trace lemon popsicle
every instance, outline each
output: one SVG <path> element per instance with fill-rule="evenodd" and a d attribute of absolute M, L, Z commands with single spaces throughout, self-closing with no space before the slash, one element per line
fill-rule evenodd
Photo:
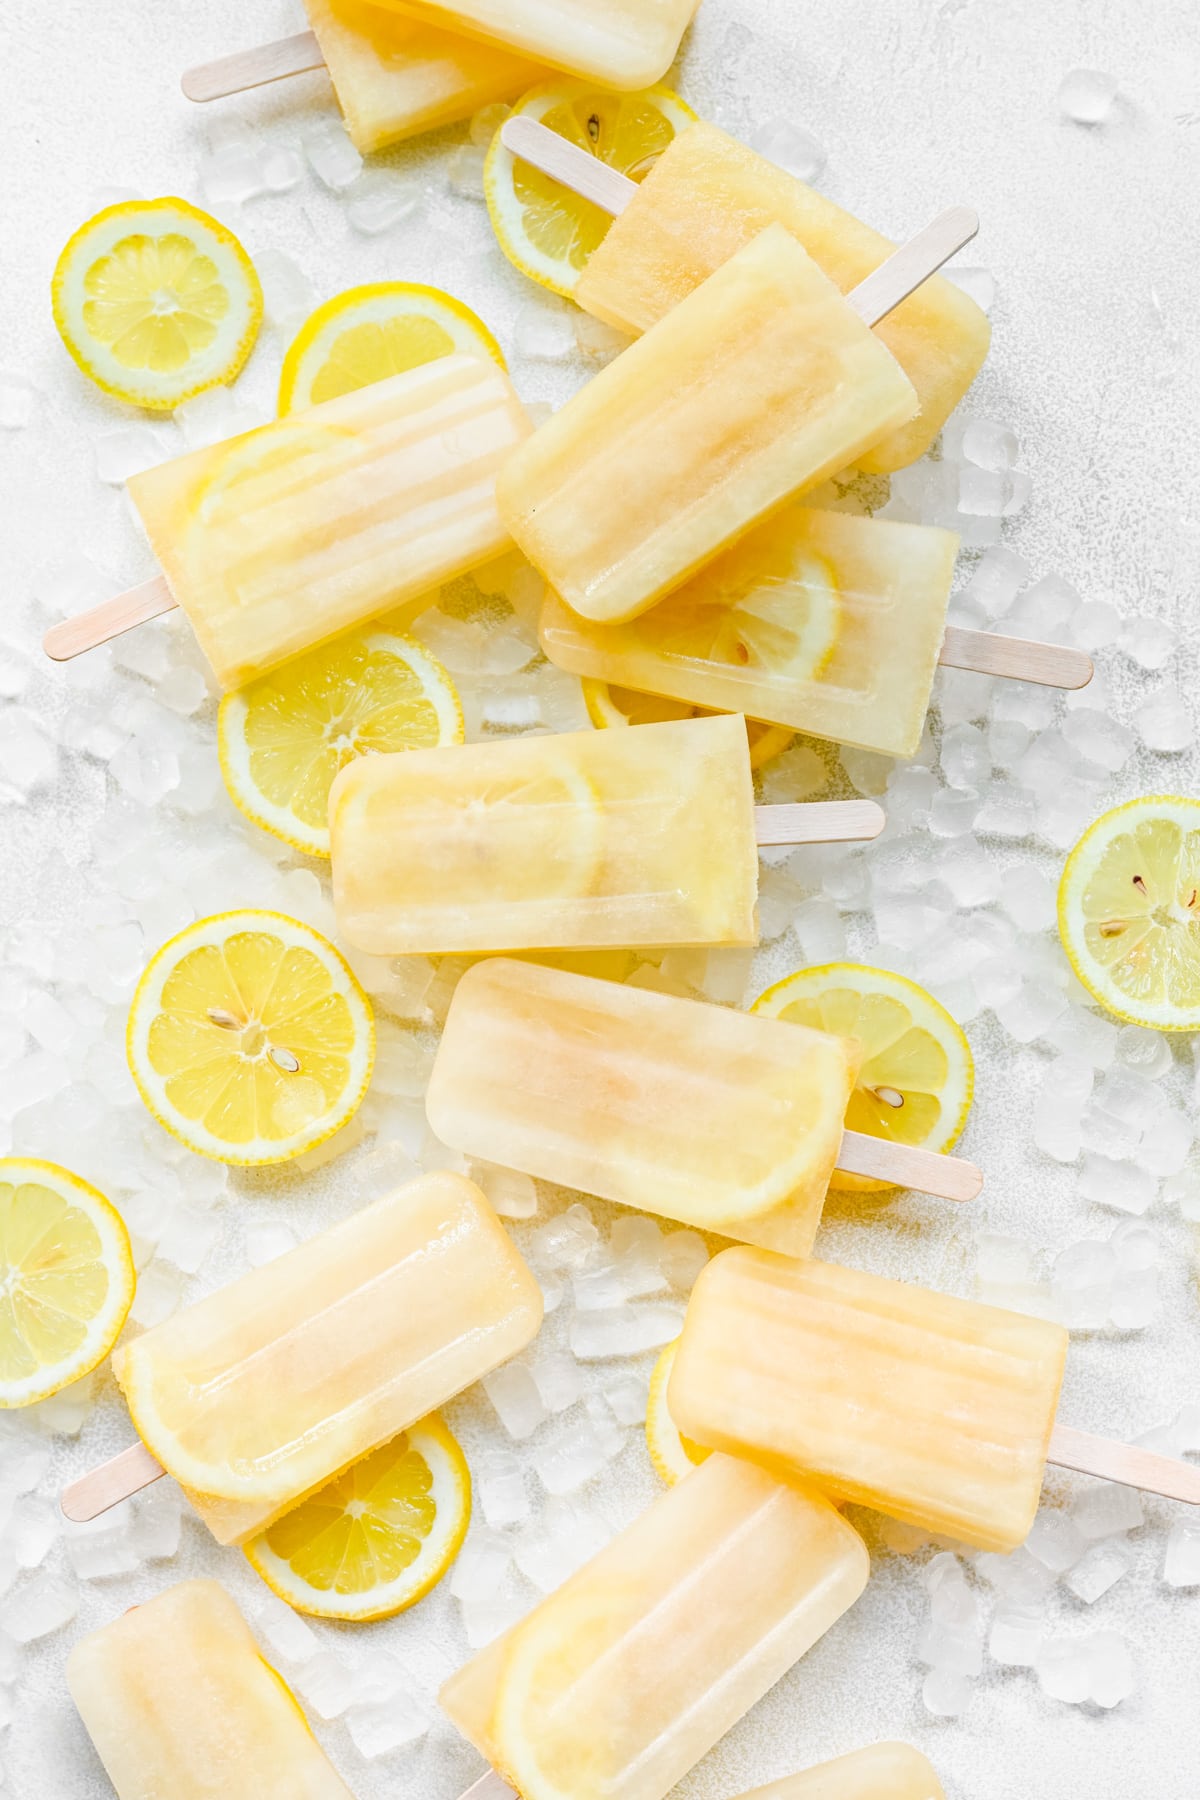
<path fill-rule="evenodd" d="M 543 1313 L 539 1288 L 478 1188 L 458 1174 L 424 1176 L 122 1346 L 113 1367 L 145 1447 L 185 1488 L 219 1542 L 238 1543 L 259 1531 L 337 1473 L 421 1418 L 520 1350 L 536 1334 Z M 63 1502 L 70 1517 L 91 1516 L 70 1491 Z"/>
<path fill-rule="evenodd" d="M 44 642 L 48 655 L 66 659 L 176 604 L 184 610 L 223 688 L 233 688 L 356 624 L 423 598 L 440 583 L 506 550 L 509 542 L 495 503 L 495 476 L 503 458 L 531 429 L 508 378 L 490 360 L 454 354 L 289 416 L 256 431 L 161 465 L 131 479 L 128 489 L 165 576 L 50 630 Z"/>
<path fill-rule="evenodd" d="M 516 542 L 573 610 L 594 621 L 621 621 L 643 612 L 761 519 L 855 460 L 879 438 L 917 412 L 917 396 L 902 369 L 865 321 L 782 225 L 759 234 L 587 384 L 505 461 L 496 487 L 501 513 Z"/>
<path fill-rule="evenodd" d="M 733 715 L 654 723 L 629 731 L 598 731 L 512 739 L 358 759 L 341 772 L 330 791 L 330 828 L 334 900 L 341 934 L 356 948 L 380 955 L 677 944 L 752 944 L 756 941 L 757 843 L 876 835 L 884 815 L 859 804 L 755 808 L 745 721 Z"/>
<path fill-rule="evenodd" d="M 305 0 L 311 30 L 198 66 L 183 75 L 182 89 L 190 100 L 206 102 L 323 66 L 327 68 L 350 138 L 364 155 L 401 140 L 469 116 L 487 104 L 515 97 L 546 76 L 544 67 L 528 59 L 428 25 L 365 0 Z"/>
<path fill-rule="evenodd" d="M 232 1597 L 213 1580 L 193 1580 L 174 1586 L 77 1642 L 65 1670 L 71 1695 L 120 1800 L 321 1800 L 354 1800 L 310 1731 L 300 1708 L 282 1679 L 266 1661 Z"/>
<path fill-rule="evenodd" d="M 717 709 L 736 708 L 750 716 L 893 756 L 911 756 L 920 742 L 942 639 L 958 541 L 954 534 L 934 528 L 794 507 L 759 526 L 652 609 L 625 623 L 597 623 L 577 615 L 552 591 L 547 592 L 540 623 L 542 647 L 553 662 L 575 673 Z"/>
<path fill-rule="evenodd" d="M 900 1742 L 877 1743 L 769 1784 L 742 1796 L 740 1800 L 946 1800 L 937 1774 L 926 1757 L 910 1745 Z"/>
<path fill-rule="evenodd" d="M 633 90 L 654 85 L 666 74 L 700 0 L 523 0 L 519 5 L 510 0 L 381 0 L 430 23 L 505 46 L 545 63 L 618 90 Z"/>
<path fill-rule="evenodd" d="M 451 1005 L 426 1098 L 429 1121 L 442 1141 L 485 1160 L 707 1229 L 803 1255 L 811 1248 L 843 1137 L 843 1122 L 861 1057 L 857 1042 L 781 1021 L 547 967 L 494 958 L 464 974 Z"/>
<path fill-rule="evenodd" d="M 638 334 L 652 326 L 767 225 L 780 224 L 792 234 L 841 291 L 848 291 L 880 265 L 895 248 L 892 242 L 823 195 L 709 123 L 699 120 L 674 138 L 640 184 L 629 183 L 628 201 L 586 267 L 573 296 L 580 306 L 619 329 Z M 886 434 L 856 457 L 862 468 L 883 473 L 904 467 L 925 453 L 972 382 L 987 354 L 991 334 L 987 317 L 969 296 L 944 277 L 933 276 L 877 326 L 877 333 L 909 376 L 920 402 L 920 415 Z"/>
<path fill-rule="evenodd" d="M 668 1492 L 536 1610 L 452 1677 L 440 1692 L 443 1710 L 526 1800 L 660 1800 L 859 1597 L 870 1570 L 862 1539 L 829 1503 L 816 1493 L 775 1480 L 748 1464 L 715 1455 Z"/>
<path fill-rule="evenodd" d="M 1024 1541 L 1037 1509 L 1065 1363 L 1067 1332 L 1055 1324 L 835 1265 L 735 1247 L 716 1256 L 701 1275 L 689 1305 L 668 1391 L 671 1414 L 682 1432 L 702 1443 L 757 1460 L 782 1474 L 813 1480 L 825 1491 L 988 1550 L 1009 1551 Z"/>

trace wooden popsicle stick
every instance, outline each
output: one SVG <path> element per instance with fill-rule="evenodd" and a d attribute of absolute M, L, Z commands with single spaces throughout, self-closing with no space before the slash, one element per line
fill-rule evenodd
<path fill-rule="evenodd" d="M 970 1161 L 846 1129 L 837 1161 L 838 1169 L 921 1191 L 947 1200 L 963 1202 L 976 1198 L 983 1185 L 983 1173 Z"/>
<path fill-rule="evenodd" d="M 515 1792 L 494 1769 L 490 1769 L 475 1782 L 460 1796 L 460 1800 L 517 1800 Z"/>
<path fill-rule="evenodd" d="M 315 34 L 311 31 L 304 32 L 223 57 L 187 70 L 181 78 L 181 90 L 190 101 L 204 103 L 326 66 Z"/>
<path fill-rule="evenodd" d="M 54 661 L 67 661 L 143 623 L 175 609 L 177 604 L 164 577 L 160 575 L 85 612 L 51 627 L 43 638 L 43 651 Z"/>
<path fill-rule="evenodd" d="M 501 142 L 508 150 L 613 217 L 619 216 L 637 193 L 637 184 L 596 157 L 550 129 L 521 114 L 504 121 L 500 132 Z"/>
<path fill-rule="evenodd" d="M 755 807 L 755 841 L 760 847 L 810 843 L 850 841 L 877 837 L 887 821 L 882 808 L 872 800 L 779 804 Z"/>
<path fill-rule="evenodd" d="M 1084 652 L 1070 647 L 947 625 L 938 661 L 940 665 L 1070 690 L 1080 689 L 1090 682 L 1094 673 L 1093 660 Z"/>
<path fill-rule="evenodd" d="M 140 1441 L 63 1488 L 60 1498 L 61 1509 L 65 1517 L 74 1522 L 82 1523 L 90 1521 L 163 1477 L 167 1473 Z"/>
<path fill-rule="evenodd" d="M 1054 1424 L 1046 1460 L 1051 1464 L 1173 1499 L 1200 1505 L 1200 1469 L 1139 1446 L 1122 1444 L 1063 1424 Z"/>

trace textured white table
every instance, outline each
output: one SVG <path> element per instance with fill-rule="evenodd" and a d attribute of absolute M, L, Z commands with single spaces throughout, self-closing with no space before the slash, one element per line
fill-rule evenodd
<path fill-rule="evenodd" d="M 829 149 L 824 188 L 897 237 L 956 200 L 977 206 L 984 229 L 964 260 L 990 267 L 998 283 L 994 351 L 971 406 L 1016 428 L 1034 497 L 1005 537 L 1040 572 L 1058 570 L 1085 594 L 1173 621 L 1181 646 L 1164 675 L 1145 675 L 1112 651 L 1101 656 L 1120 718 L 1166 678 L 1194 691 L 1200 523 L 1195 279 L 1196 195 L 1200 188 L 1200 67 L 1189 0 L 1058 0 L 808 0 L 706 0 L 676 84 L 700 111 L 742 133 L 773 115 L 792 115 Z M 35 640 L 30 596 L 42 567 L 76 548 L 132 581 L 150 569 L 120 496 L 95 479 L 91 442 L 127 417 L 73 373 L 49 319 L 48 282 L 57 252 L 103 186 L 200 198 L 196 177 L 208 115 L 182 101 L 175 78 L 185 65 L 299 27 L 291 0 L 165 7 L 156 0 L 40 0 L 8 10 L 3 141 L 5 251 L 0 260 L 0 360 L 38 382 L 38 415 L 26 431 L 0 435 L 6 531 L 1 642 L 29 648 Z M 925 1600 L 916 1564 L 882 1552 L 865 1599 L 686 1782 L 684 1792 L 716 1800 L 876 1737 L 907 1736 L 933 1756 L 955 1800 L 1190 1800 L 1200 1768 L 1195 1672 L 1200 1656 L 1200 1592 L 1167 1590 L 1159 1577 L 1169 1508 L 1152 1506 L 1131 1574 L 1092 1610 L 1065 1599 L 1055 1630 L 1116 1629 L 1134 1646 L 1137 1693 L 1108 1715 L 1047 1700 L 1028 1673 L 987 1670 L 961 1720 L 935 1721 L 923 1709 L 913 1647 Z M 964 1147 L 987 1168 L 988 1190 L 967 1223 L 913 1200 L 872 1221 L 841 1218 L 823 1237 L 823 1253 L 970 1291 L 962 1245 L 987 1226 L 1053 1251 L 1117 1220 L 1078 1197 L 1075 1173 L 1035 1154 L 1027 1123 L 1049 1059 L 1014 1045 L 984 1012 L 968 1027 L 979 1063 L 976 1108 Z M 355 282 L 391 276 L 438 280 L 477 307 L 504 341 L 529 289 L 492 248 L 482 207 L 445 191 L 445 155 L 465 134 L 453 130 L 384 159 L 428 174 L 432 198 L 412 223 L 374 240 L 350 232 L 338 202 L 309 177 L 291 193 L 248 203 L 235 222 L 250 250 L 281 249 L 304 268 L 321 298 Z M 61 1663 L 72 1639 L 182 1573 L 218 1573 L 252 1608 L 256 1583 L 236 1554 L 219 1552 L 190 1524 L 177 1560 L 84 1588 L 78 1619 L 29 1651 L 0 1753 L 11 1793 L 95 1800 L 109 1791 L 64 1694 Z M 1132 1435 L 1200 1395 L 1192 1230 L 1161 1205 L 1150 1219 L 1163 1244 L 1162 1309 L 1146 1331 L 1076 1336 L 1062 1411 L 1073 1424 Z M 34 917 L 64 941 L 93 923 L 85 843 L 105 801 L 101 768 L 64 755 L 55 791 L 3 809 L 0 909 L 6 927 Z M 236 1180 L 219 1244 L 187 1291 L 202 1293 L 242 1267 L 237 1209 L 266 1218 L 273 1203 L 305 1234 L 353 1204 L 345 1166 L 310 1175 Z M 453 1800 L 479 1763 L 443 1729 L 412 1751 L 366 1765 L 335 1725 L 322 1734 L 356 1794 Z M 321 1630 L 340 1654 L 395 1648 L 423 1692 L 466 1652 L 454 1605 L 444 1588 L 410 1616 L 372 1628 Z M 322 79 L 313 76 L 238 103 L 271 140 L 290 147 L 329 108 Z M 1118 114 L 1098 132 L 1060 121 L 1054 101 L 1060 77 L 1076 64 L 1110 71 L 1122 86 Z M 81 1439 L 53 1438 L 55 1480 L 129 1440 L 124 1412 L 107 1380 Z M 604 1485 L 586 1499 L 616 1523 L 630 1518 L 655 1489 L 636 1433 Z M 1111 786 L 1113 800 L 1164 787 L 1196 791 L 1194 758 L 1137 752 Z M 514 374 L 530 398 L 559 400 L 582 378 L 582 366 L 515 362 Z M 266 413 L 282 347 L 266 333 L 238 390 Z M 25 701 L 54 727 L 75 688 L 41 667 Z M 469 1445 L 497 1434 L 486 1403 L 451 1410 Z M 1062 856 L 1045 846 L 993 846 L 1000 863 L 1026 858 L 1054 875 Z M 1163 1085 L 1179 1101 L 1190 1089 L 1188 1045 Z M 785 939 L 762 956 L 763 978 L 798 960 Z M 869 956 L 873 927 L 864 914 L 851 919 L 852 949 Z"/>

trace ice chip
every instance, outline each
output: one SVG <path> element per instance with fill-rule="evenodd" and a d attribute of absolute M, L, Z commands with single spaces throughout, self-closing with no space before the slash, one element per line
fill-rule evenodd
<path fill-rule="evenodd" d="M 353 228 L 365 236 L 378 236 L 390 231 L 413 213 L 420 201 L 420 191 L 414 182 L 389 170 L 373 169 L 367 171 L 345 192 L 347 217 Z"/>
<path fill-rule="evenodd" d="M 1177 687 L 1168 684 L 1146 698 L 1134 712 L 1134 725 L 1142 743 L 1150 750 L 1163 753 L 1178 753 L 1190 747 L 1194 737 L 1193 725 L 1187 703 Z"/>
<path fill-rule="evenodd" d="M 1061 1574 L 1074 1566 L 1086 1547 L 1086 1541 L 1077 1523 L 1067 1514 L 1043 1509 L 1038 1515 L 1029 1533 L 1025 1546 L 1031 1556 L 1054 1574 Z"/>
<path fill-rule="evenodd" d="M 1079 124 L 1094 125 L 1103 123 L 1110 116 L 1118 91 L 1117 82 L 1112 76 L 1102 71 L 1075 67 L 1063 77 L 1058 89 L 1057 100 L 1060 113 L 1063 118 Z"/>
<path fill-rule="evenodd" d="M 0 1606 L 0 1630 L 19 1644 L 28 1644 L 61 1629 L 74 1618 L 78 1608 L 78 1591 L 74 1584 L 56 1573 L 40 1571 L 13 1587 Z"/>
<path fill-rule="evenodd" d="M 310 167 L 321 183 L 332 192 L 340 193 L 352 184 L 362 172 L 363 160 L 340 121 L 327 117 L 306 133 L 303 142 L 304 153 Z"/>
<path fill-rule="evenodd" d="M 1089 1605 L 1093 1604 L 1119 1582 L 1129 1571 L 1132 1565 L 1130 1553 L 1119 1544 L 1103 1541 L 1092 1545 L 1066 1577 L 1065 1586 L 1079 1599 Z"/>
<path fill-rule="evenodd" d="M 922 1697 L 926 1709 L 935 1717 L 952 1718 L 959 1716 L 965 1709 L 971 1696 L 971 1681 L 969 1677 L 951 1667 L 936 1667 L 930 1669 L 923 1682 Z"/>
<path fill-rule="evenodd" d="M 755 129 L 749 140 L 753 149 L 803 182 L 811 183 L 819 177 L 827 164 L 827 152 L 812 134 L 788 117 L 776 117 L 766 121 Z"/>

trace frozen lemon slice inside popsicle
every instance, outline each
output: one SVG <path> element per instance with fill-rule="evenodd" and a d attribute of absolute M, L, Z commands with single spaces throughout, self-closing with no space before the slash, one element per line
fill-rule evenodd
<path fill-rule="evenodd" d="M 521 5 L 509 0 L 381 0 L 434 25 L 485 39 L 620 91 L 652 86 L 667 72 L 699 0 L 527 0 Z"/>
<path fill-rule="evenodd" d="M 857 285 L 894 250 L 892 242 L 823 195 L 707 122 L 696 122 L 672 141 L 637 189 L 584 270 L 573 295 L 581 307 L 620 329 L 635 334 L 651 327 L 767 225 L 785 226 L 843 293 Z M 910 377 L 920 402 L 920 415 L 885 435 L 854 458 L 864 469 L 886 472 L 908 465 L 927 450 L 981 367 L 991 339 L 987 316 L 953 281 L 934 275 L 874 329 Z"/>
<path fill-rule="evenodd" d="M 945 1800 L 944 1790 L 929 1760 L 912 1746 L 901 1742 L 888 1742 L 871 1745 L 754 1790 L 740 1800 Z"/>
<path fill-rule="evenodd" d="M 767 515 L 849 463 L 917 409 L 917 396 L 897 361 L 791 235 L 777 224 L 759 234 L 598 375 L 506 460 L 496 487 L 502 515 L 517 542 L 572 610 L 600 623 L 629 619 L 643 612 Z"/>

